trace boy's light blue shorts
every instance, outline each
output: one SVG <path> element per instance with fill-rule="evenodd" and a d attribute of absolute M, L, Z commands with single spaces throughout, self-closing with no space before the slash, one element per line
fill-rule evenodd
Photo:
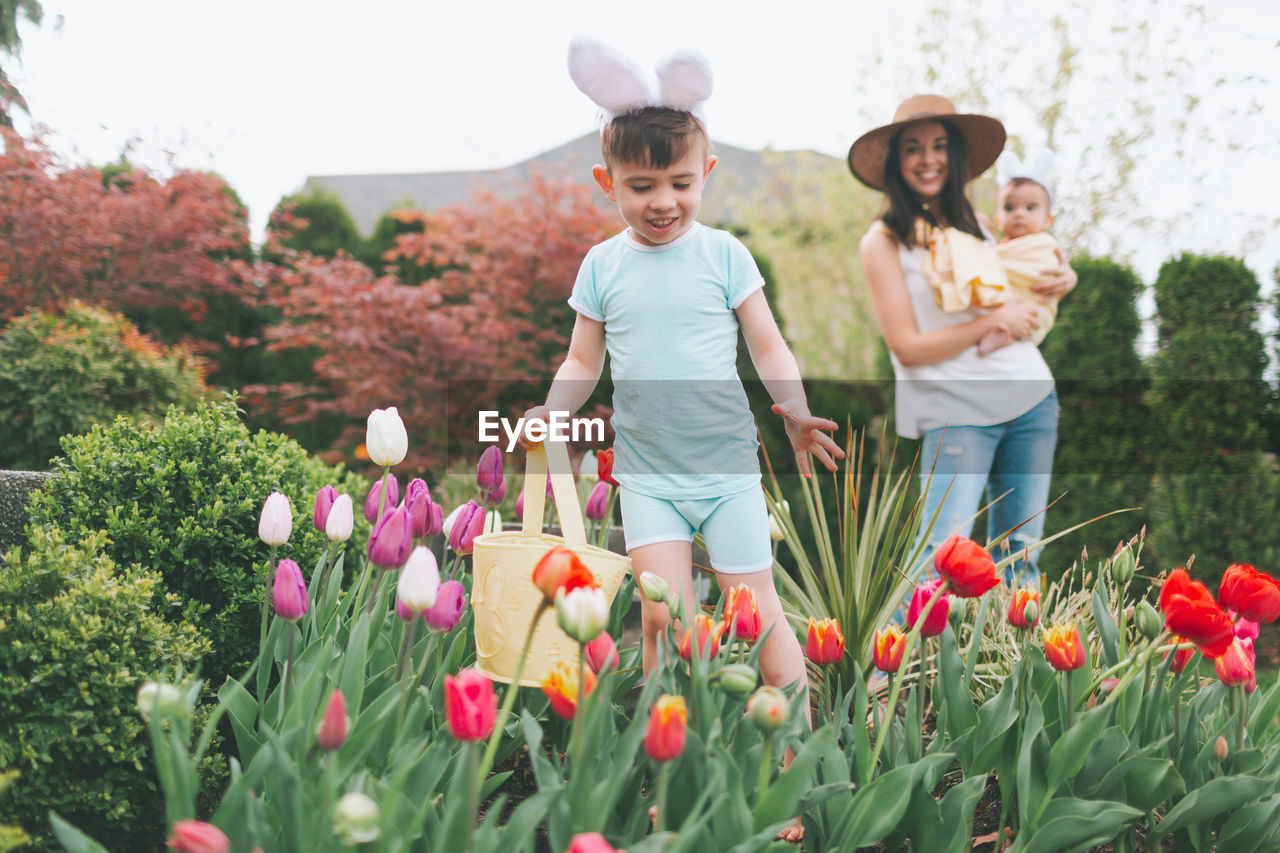
<path fill-rule="evenodd" d="M 714 571 L 728 574 L 743 574 L 770 569 L 773 561 L 768 530 L 768 514 L 762 488 L 756 486 L 728 496 L 688 500 L 671 500 L 649 496 L 621 487 L 619 493 L 625 541 L 628 550 L 656 543 L 671 541 L 691 542 L 695 532 L 701 532 Z"/>

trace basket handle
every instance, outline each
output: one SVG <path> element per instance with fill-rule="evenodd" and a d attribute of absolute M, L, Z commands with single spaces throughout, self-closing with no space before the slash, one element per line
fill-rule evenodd
<path fill-rule="evenodd" d="M 522 528 L 525 535 L 535 535 L 541 532 L 545 506 L 546 477 L 549 470 L 554 498 L 564 539 L 572 545 L 586 545 L 586 536 L 584 522 L 565 441 L 546 440 L 528 451 L 527 455 L 523 491 L 523 509 Z"/>

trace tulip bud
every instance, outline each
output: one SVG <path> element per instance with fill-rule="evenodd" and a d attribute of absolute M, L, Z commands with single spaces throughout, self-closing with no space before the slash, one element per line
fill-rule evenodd
<path fill-rule="evenodd" d="M 425 535 L 430 536 L 440 534 L 443 530 L 444 516 L 443 507 L 439 504 L 433 502 L 429 507 L 430 513 Z"/>
<path fill-rule="evenodd" d="M 489 490 L 485 496 L 485 501 L 487 505 L 496 506 L 502 503 L 505 499 L 507 492 L 507 485 L 505 479 L 500 479 L 495 487 Z"/>
<path fill-rule="evenodd" d="M 619 482 L 613 477 L 614 459 L 614 451 L 611 447 L 610 449 L 601 450 L 596 452 L 597 468 L 597 474 L 600 480 L 606 482 L 615 487 L 619 486 Z"/>
<path fill-rule="evenodd" d="M 1028 626 L 1033 626 L 1038 622 L 1039 610 L 1039 602 L 1035 599 L 1031 599 L 1026 604 L 1023 610 L 1023 619 Z"/>
<path fill-rule="evenodd" d="M 491 490 L 497 487 L 499 483 L 504 481 L 503 472 L 503 456 L 501 448 L 494 444 L 490 444 L 482 453 L 477 465 L 476 482 L 479 489 L 483 492 Z"/>
<path fill-rule="evenodd" d="M 418 615 L 410 608 L 408 604 L 402 601 L 397 597 L 394 606 L 394 611 L 397 618 L 401 621 L 407 623 L 414 621 Z"/>
<path fill-rule="evenodd" d="M 502 532 L 502 519 L 500 514 L 494 508 L 485 512 L 485 520 L 483 530 L 485 534 Z"/>
<path fill-rule="evenodd" d="M 580 587 L 567 591 L 563 588 L 557 590 L 555 597 L 555 606 L 557 622 L 565 633 L 580 643 L 590 642 L 603 630 L 608 621 L 609 607 L 605 593 L 599 588 Z"/>
<path fill-rule="evenodd" d="M 399 464 L 406 457 L 408 440 L 406 428 L 395 407 L 384 409 L 374 409 L 368 416 L 365 444 L 370 460 L 380 466 L 385 467 Z"/>
<path fill-rule="evenodd" d="M 456 676 L 444 675 L 444 693 L 446 722 L 453 737 L 464 742 L 474 742 L 484 740 L 489 737 L 495 727 L 498 705 L 492 682 L 486 675 L 474 669 L 461 669 Z"/>
<path fill-rule="evenodd" d="M 651 710 L 644 745 L 645 750 L 651 759 L 659 763 L 669 761 L 679 756 L 685 747 L 688 715 L 686 702 L 682 696 L 663 694 L 655 703 Z"/>
<path fill-rule="evenodd" d="M 324 714 L 316 729 L 316 743 L 320 749 L 328 751 L 335 750 L 341 747 L 345 741 L 352 725 L 351 720 L 347 714 L 343 695 L 340 689 L 335 689 L 331 695 Z"/>
<path fill-rule="evenodd" d="M 261 511 L 258 532 L 261 541 L 270 546 L 280 546 L 287 542 L 291 533 L 292 525 L 292 513 L 288 499 L 283 493 L 273 492 L 266 500 Z"/>
<path fill-rule="evenodd" d="M 326 535 L 329 540 L 336 543 L 342 543 L 349 539 L 353 531 L 353 504 L 350 495 L 342 494 L 337 496 L 327 516 L 325 528 Z"/>
<path fill-rule="evenodd" d="M 332 827 L 334 834 L 339 835 L 346 844 L 353 845 L 369 842 L 377 839 L 380 834 L 380 810 L 378 804 L 367 795 L 359 792 L 348 792 L 341 797 L 334 809 Z"/>
<path fill-rule="evenodd" d="M 594 521 L 601 521 L 604 517 L 608 502 L 610 486 L 602 481 L 598 481 L 593 488 L 586 502 L 584 514 L 587 519 Z"/>
<path fill-rule="evenodd" d="M 1135 558 L 1131 550 L 1126 546 L 1120 549 L 1112 559 L 1111 566 L 1112 579 L 1119 587 L 1129 583 L 1133 577 L 1136 563 Z"/>
<path fill-rule="evenodd" d="M 756 726 L 763 731 L 772 732 L 782 727 L 787 721 L 789 706 L 786 696 L 777 687 L 763 686 L 757 690 L 747 704 L 746 712 Z"/>
<path fill-rule="evenodd" d="M 485 509 L 473 500 L 462 506 L 455 518 L 448 537 L 450 547 L 457 553 L 461 555 L 467 555 L 472 552 L 475 538 L 483 532 L 485 521 Z"/>
<path fill-rule="evenodd" d="M 1136 612 L 1136 624 L 1140 632 L 1148 639 L 1153 640 L 1160 634 L 1163 628 L 1163 622 L 1153 606 L 1146 600 L 1139 603 Z"/>
<path fill-rule="evenodd" d="M 1213 755 L 1218 762 L 1224 761 L 1227 757 L 1229 753 L 1228 744 L 1224 736 L 1219 735 L 1215 742 L 1213 750 Z"/>
<path fill-rule="evenodd" d="M 384 515 L 399 503 L 400 491 L 396 477 L 388 473 L 375 482 L 366 498 L 364 506 L 364 515 L 369 522 L 376 524 L 379 519 L 379 507 Z M 384 479 L 386 495 L 385 502 L 382 498 Z"/>
<path fill-rule="evenodd" d="M 277 565 L 273 585 L 272 599 L 275 612 L 281 618 L 287 621 L 296 621 L 306 614 L 309 607 L 308 593 L 300 568 L 296 562 L 290 559 L 281 559 Z"/>
<path fill-rule="evenodd" d="M 639 586 L 647 599 L 654 602 L 664 602 L 670 594 L 670 586 L 664 578 L 652 572 L 643 572 L 639 579 Z"/>
<path fill-rule="evenodd" d="M 313 525 L 317 531 L 325 532 L 326 524 L 329 513 L 338 494 L 332 485 L 325 485 L 316 495 L 313 513 Z"/>
<path fill-rule="evenodd" d="M 435 603 L 423 613 L 424 622 L 431 630 L 441 633 L 450 632 L 456 627 L 466 606 L 465 589 L 460 581 L 450 580 L 440 585 Z"/>
<path fill-rule="evenodd" d="M 216 826 L 202 821 L 189 819 L 176 821 L 173 834 L 167 841 L 167 846 L 177 853 L 228 853 L 231 847 L 229 838 Z"/>
<path fill-rule="evenodd" d="M 754 691 L 757 685 L 757 674 L 755 669 L 747 664 L 729 664 L 713 672 L 710 677 L 711 682 L 718 685 L 725 692 L 738 697 L 744 697 Z"/>
<path fill-rule="evenodd" d="M 616 644 L 611 634 L 603 630 L 584 646 L 584 651 L 586 660 L 592 671 L 598 674 L 607 668 L 615 669 L 619 666 L 620 660 Z"/>
<path fill-rule="evenodd" d="M 516 519 L 523 521 L 524 507 L 523 490 L 521 490 L 516 497 L 514 508 L 514 512 Z"/>
<path fill-rule="evenodd" d="M 785 535 L 778 518 L 774 512 L 770 512 L 768 517 L 769 531 L 770 539 L 774 541 L 782 541 Z M 789 503 L 784 500 L 780 502 L 780 511 L 784 514 L 789 514 Z"/>
<path fill-rule="evenodd" d="M 144 719 L 149 721 L 152 716 L 168 717 L 175 714 L 183 709 L 182 691 L 176 686 L 168 683 L 160 683 L 153 681 L 146 681 L 139 689 L 136 702 L 137 709 Z"/>
<path fill-rule="evenodd" d="M 395 569 L 403 565 L 408 556 L 413 544 L 412 533 L 407 512 L 404 508 L 399 507 L 384 515 L 377 524 L 370 535 L 368 547 L 368 557 L 370 562 L 382 569 Z"/>
<path fill-rule="evenodd" d="M 565 853 L 626 853 L 612 847 L 604 836 L 595 832 L 580 833 L 572 838 L 570 844 Z"/>
<path fill-rule="evenodd" d="M 430 508 L 432 503 L 426 482 L 420 478 L 414 478 L 406 485 L 404 505 L 409 515 L 412 528 L 412 534 L 415 538 L 426 537 L 430 519 Z"/>
<path fill-rule="evenodd" d="M 397 588 L 397 602 L 402 602 L 415 614 L 423 612 L 435 604 L 440 583 L 440 577 L 436 558 L 431 550 L 423 546 L 419 546 L 411 552 L 400 573 Z"/>

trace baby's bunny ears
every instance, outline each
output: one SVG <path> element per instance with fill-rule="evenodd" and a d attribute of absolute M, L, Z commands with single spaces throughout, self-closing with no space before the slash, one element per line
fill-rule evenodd
<path fill-rule="evenodd" d="M 651 76 L 632 60 L 605 44 L 583 36 L 575 36 L 569 44 L 568 65 L 571 78 L 577 87 L 603 110 L 605 122 L 630 111 L 647 107 L 664 107 L 690 112 L 705 124 L 703 105 L 712 92 L 712 74 L 706 59 L 699 53 L 687 50 L 678 52 L 656 67 L 656 88 Z"/>
<path fill-rule="evenodd" d="M 1052 152 L 1046 149 L 1041 149 L 1030 156 L 1024 161 L 1013 151 L 1007 150 L 1001 154 L 996 163 L 998 185 L 1002 187 L 1013 179 L 1020 178 L 1032 180 L 1045 189 L 1051 204 L 1053 195 L 1051 182 L 1054 160 Z"/>

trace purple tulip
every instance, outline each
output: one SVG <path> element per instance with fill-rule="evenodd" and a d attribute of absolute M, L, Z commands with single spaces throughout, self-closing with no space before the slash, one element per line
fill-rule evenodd
<path fill-rule="evenodd" d="M 523 519 L 524 502 L 523 495 L 524 493 L 522 489 L 517 495 L 515 502 L 514 511 L 516 519 L 522 521 Z"/>
<path fill-rule="evenodd" d="M 433 536 L 441 533 L 443 529 L 444 513 L 442 505 L 432 502 L 429 507 L 429 518 L 427 526 L 425 536 Z"/>
<path fill-rule="evenodd" d="M 309 599 L 300 568 L 296 562 L 287 558 L 279 561 L 274 578 L 272 594 L 273 606 L 278 617 L 289 621 L 296 621 L 306 614 L 309 606 Z"/>
<path fill-rule="evenodd" d="M 413 542 L 412 531 L 408 513 L 404 507 L 397 507 L 385 514 L 375 526 L 370 536 L 368 548 L 370 562 L 383 569 L 395 569 L 403 565 L 410 553 Z"/>
<path fill-rule="evenodd" d="M 408 623 L 413 621 L 416 617 L 416 613 L 406 604 L 397 597 L 395 603 L 395 615 L 402 621 Z"/>
<path fill-rule="evenodd" d="M 456 626 L 466 608 L 465 590 L 461 582 L 451 579 L 440 586 L 435 604 L 423 612 L 424 621 L 431 630 L 443 633 L 451 632 Z"/>
<path fill-rule="evenodd" d="M 378 514 L 382 492 L 382 478 L 379 478 L 370 491 L 364 506 L 364 515 L 370 523 L 378 523 Z M 399 486 L 395 475 L 387 474 L 386 479 L 386 489 L 387 495 L 386 502 L 382 504 L 384 513 L 399 503 Z"/>
<path fill-rule="evenodd" d="M 316 494 L 313 516 L 313 525 L 318 531 L 325 532 L 329 513 L 337 496 L 336 489 L 330 485 L 326 485 Z"/>
<path fill-rule="evenodd" d="M 486 503 L 491 506 L 496 506 L 502 503 L 506 496 L 507 491 L 507 487 L 505 478 L 500 478 L 497 485 L 488 491 L 486 498 Z"/>
<path fill-rule="evenodd" d="M 485 509 L 473 500 L 462 507 L 455 519 L 450 531 L 449 542 L 450 547 L 458 554 L 464 555 L 472 553 L 474 540 L 483 530 L 485 517 Z"/>
<path fill-rule="evenodd" d="M 587 500 L 584 510 L 584 514 L 589 520 L 600 521 L 604 518 L 608 502 L 610 485 L 602 480 L 595 484 Z"/>
<path fill-rule="evenodd" d="M 482 492 L 486 492 L 497 487 L 498 483 L 503 480 L 503 465 L 502 450 L 494 444 L 487 447 L 482 454 L 477 465 L 476 482 Z"/>
<path fill-rule="evenodd" d="M 405 506 L 410 516 L 414 537 L 427 537 L 430 522 L 432 502 L 426 482 L 420 478 L 413 478 L 406 487 Z"/>

